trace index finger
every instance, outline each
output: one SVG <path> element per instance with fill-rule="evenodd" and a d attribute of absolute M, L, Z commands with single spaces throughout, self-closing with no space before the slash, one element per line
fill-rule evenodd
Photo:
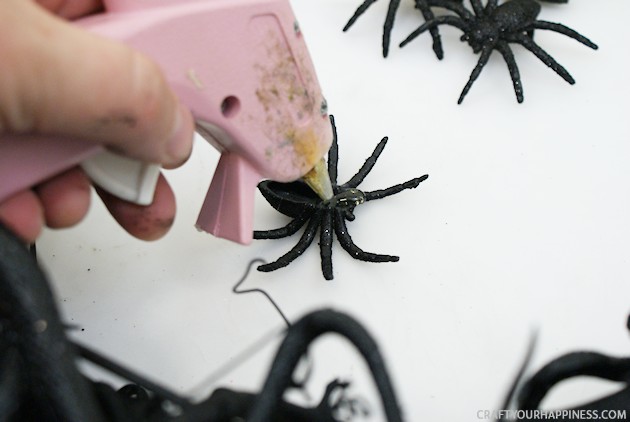
<path fill-rule="evenodd" d="M 12 42 L 0 43 L 0 54 L 7 69 L 0 73 L 0 133 L 17 134 L 66 136 L 107 145 L 112 150 L 142 161 L 172 167 L 182 164 L 191 152 L 194 124 L 192 115 L 180 102 L 164 77 L 159 66 L 148 57 L 123 44 L 97 36 L 51 15 L 35 4 L 14 0 L 12 5 L 0 4 L 0 40 L 7 39 Z"/>

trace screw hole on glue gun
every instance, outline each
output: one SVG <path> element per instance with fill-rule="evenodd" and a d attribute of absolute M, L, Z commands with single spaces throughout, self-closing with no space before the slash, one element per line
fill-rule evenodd
<path fill-rule="evenodd" d="M 240 101 L 237 97 L 233 96 L 228 96 L 222 101 L 221 106 L 221 111 L 223 116 L 227 118 L 232 118 L 237 114 L 240 109 Z"/>

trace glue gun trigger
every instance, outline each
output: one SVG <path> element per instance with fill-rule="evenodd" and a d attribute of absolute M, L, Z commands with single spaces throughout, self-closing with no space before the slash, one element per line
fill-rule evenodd
<path fill-rule="evenodd" d="M 107 151 L 104 151 L 83 161 L 80 165 L 93 182 L 111 194 L 124 200 L 140 205 L 146 206 L 152 203 L 160 171 L 159 165 L 142 162 Z"/>

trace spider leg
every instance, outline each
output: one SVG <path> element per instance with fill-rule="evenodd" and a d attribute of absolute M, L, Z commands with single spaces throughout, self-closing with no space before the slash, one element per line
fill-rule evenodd
<path fill-rule="evenodd" d="M 484 12 L 487 15 L 489 15 L 497 8 L 498 4 L 498 0 L 488 0 L 485 7 Z"/>
<path fill-rule="evenodd" d="M 371 5 L 377 1 L 378 0 L 365 0 L 355 11 L 353 15 L 346 24 L 343 29 L 344 32 L 348 30 L 356 21 Z"/>
<path fill-rule="evenodd" d="M 476 16 L 480 17 L 484 16 L 485 12 L 480 0 L 470 0 L 471 5 L 474 11 Z"/>
<path fill-rule="evenodd" d="M 348 232 L 343 216 L 339 210 L 335 210 L 334 221 L 334 228 L 339 242 L 345 251 L 346 250 L 353 258 L 368 262 L 395 262 L 399 261 L 399 256 L 394 256 L 370 253 L 364 251 L 354 244 L 351 237 Z"/>
<path fill-rule="evenodd" d="M 297 232 L 305 223 L 308 219 L 308 215 L 303 214 L 293 220 L 285 226 L 277 229 L 267 230 L 261 231 L 255 230 L 253 236 L 254 239 L 277 239 L 291 236 Z"/>
<path fill-rule="evenodd" d="M 544 21 L 536 21 L 532 24 L 527 27 L 532 28 L 549 30 L 555 32 L 560 33 L 573 39 L 593 49 L 598 49 L 598 46 L 589 39 L 572 29 L 561 24 Z"/>
<path fill-rule="evenodd" d="M 332 260 L 333 224 L 333 215 L 331 211 L 326 211 L 321 213 L 320 238 L 320 252 L 322 272 L 326 280 L 332 280 L 333 278 Z"/>
<path fill-rule="evenodd" d="M 523 46 L 541 60 L 545 64 L 553 70 L 567 82 L 572 85 L 576 82 L 569 73 L 569 72 L 530 38 L 522 34 L 516 34 L 512 39 Z"/>
<path fill-rule="evenodd" d="M 356 217 L 355 216 L 353 212 L 354 209 L 353 208 L 351 209 L 346 209 L 342 210 L 342 213 L 345 219 L 349 221 L 354 221 Z"/>
<path fill-rule="evenodd" d="M 531 38 L 533 41 L 534 35 L 534 31 L 535 33 L 534 29 L 528 29 L 530 30 L 526 30 L 526 32 L 527 36 Z"/>
<path fill-rule="evenodd" d="M 400 0 L 391 0 L 389 4 L 388 10 L 385 21 L 384 26 L 382 46 L 383 48 L 383 57 L 387 57 L 389 49 L 391 34 L 393 28 L 395 17 L 395 15 L 400 3 Z"/>
<path fill-rule="evenodd" d="M 332 127 L 333 132 L 333 136 L 332 143 L 330 149 L 328 153 L 328 169 L 329 177 L 334 189 L 337 184 L 337 178 L 338 156 L 338 144 L 337 131 L 334 116 L 330 115 L 330 119 Z"/>
<path fill-rule="evenodd" d="M 387 57 L 389 49 L 390 40 L 396 12 L 400 4 L 400 0 L 390 0 L 389 6 L 384 25 L 382 46 L 383 50 L 383 56 Z M 356 21 L 371 5 L 378 0 L 365 0 L 356 10 L 353 15 L 343 28 L 343 31 L 347 31 Z"/>
<path fill-rule="evenodd" d="M 439 33 L 439 29 L 436 27 L 432 27 L 429 31 L 433 40 L 432 48 L 438 59 L 442 60 L 444 56 L 443 49 L 441 41 L 441 37 Z M 416 8 L 420 10 L 426 22 L 427 21 L 435 20 L 435 16 L 429 5 L 428 0 L 416 0 Z"/>
<path fill-rule="evenodd" d="M 470 20 L 475 19 L 475 15 L 462 5 L 462 0 L 429 0 L 430 6 L 443 8 L 455 13 L 464 20 Z"/>
<path fill-rule="evenodd" d="M 428 175 L 424 175 L 420 177 L 415 178 L 403 183 L 395 185 L 385 189 L 377 190 L 369 192 L 364 192 L 366 201 L 381 199 L 385 197 L 393 195 L 407 189 L 412 189 L 418 187 L 419 184 L 428 178 Z"/>
<path fill-rule="evenodd" d="M 345 188 L 349 187 L 352 188 L 356 188 L 365 178 L 369 173 L 371 171 L 387 143 L 388 138 L 386 135 L 379 143 L 375 148 L 371 155 L 366 160 L 362 166 L 359 170 L 349 181 L 341 186 Z"/>
<path fill-rule="evenodd" d="M 507 65 L 513 85 L 514 90 L 518 103 L 522 103 L 524 99 L 522 83 L 521 82 L 519 70 L 514 57 L 512 50 L 506 42 L 501 41 L 496 44 L 497 49 L 503 57 Z"/>
<path fill-rule="evenodd" d="M 465 32 L 467 31 L 467 26 L 461 18 L 453 16 L 441 16 L 426 22 L 414 31 L 404 40 L 398 46 L 403 47 L 424 32 L 440 25 L 444 24 L 456 27 Z"/>
<path fill-rule="evenodd" d="M 303 254 L 305 250 L 309 247 L 313 240 L 320 224 L 320 216 L 316 212 L 312 217 L 303 234 L 295 246 L 288 252 L 273 262 L 261 265 L 257 267 L 258 270 L 264 272 L 270 272 L 286 266 Z"/>
<path fill-rule="evenodd" d="M 469 80 L 462 91 L 458 100 L 458 104 L 462 103 L 465 97 L 487 63 L 491 55 L 495 45 L 487 44 L 482 49 L 480 58 L 476 66 L 473 70 L 469 78 Z"/>

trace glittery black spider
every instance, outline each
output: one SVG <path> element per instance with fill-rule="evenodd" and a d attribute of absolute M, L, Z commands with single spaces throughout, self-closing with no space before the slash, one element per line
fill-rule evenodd
<path fill-rule="evenodd" d="M 401 0 L 390 0 L 390 1 L 383 29 L 383 39 L 382 43 L 383 57 L 387 57 L 388 55 L 392 29 L 394 24 L 395 16 Z M 431 8 L 434 4 L 434 0 L 415 0 L 416 8 L 419 9 L 426 21 L 432 21 L 435 17 Z M 376 0 L 365 0 L 356 10 L 353 15 L 346 24 L 343 29 L 345 33 L 355 22 Z M 436 55 L 439 59 L 443 59 L 443 51 L 438 28 L 434 27 L 429 30 L 433 39 L 433 49 Z M 461 3 L 464 0 L 453 0 Z"/>
<path fill-rule="evenodd" d="M 400 5 L 401 0 L 390 0 L 386 17 L 383 29 L 383 35 L 382 48 L 384 57 L 388 56 L 390 41 L 396 13 Z M 415 8 L 420 10 L 425 21 L 430 21 L 436 18 L 431 7 L 440 5 L 434 0 L 415 0 Z M 343 29 L 344 32 L 348 30 L 363 13 L 378 0 L 364 0 L 364 2 L 358 7 L 353 15 L 346 24 Z M 440 61 L 443 57 L 443 51 L 440 34 L 437 26 L 429 29 L 431 35 L 433 40 L 433 50 Z M 569 0 L 540 0 L 550 3 L 567 3 Z M 464 0 L 450 0 L 461 4 Z"/>
<path fill-rule="evenodd" d="M 324 202 L 305 184 L 299 181 L 291 183 L 281 183 L 270 181 L 260 182 L 259 189 L 268 202 L 278 211 L 294 219 L 287 225 L 278 229 L 254 232 L 254 239 L 276 239 L 291 236 L 306 224 L 306 228 L 297 244 L 288 252 L 273 262 L 257 267 L 259 271 L 268 272 L 287 266 L 308 248 L 320 227 L 320 249 L 322 272 L 327 281 L 333 279 L 332 260 L 332 252 L 333 230 L 342 246 L 353 258 L 369 262 L 396 262 L 400 257 L 366 252 L 354 244 L 346 226 L 346 220 L 354 221 L 354 208 L 366 201 L 380 199 L 400 192 L 406 189 L 416 188 L 428 175 L 412 179 L 404 183 L 384 189 L 367 192 L 360 191 L 357 187 L 372 169 L 384 148 L 388 138 L 384 137 L 357 173 L 347 182 L 341 185 L 337 184 L 337 173 L 338 151 L 336 130 L 333 116 L 330 116 L 333 129 L 333 142 L 328 155 L 328 171 L 333 186 L 334 198 Z"/>
<path fill-rule="evenodd" d="M 523 102 L 523 90 L 518 68 L 510 44 L 515 43 L 523 46 L 570 84 L 575 84 L 574 80 L 565 68 L 533 41 L 533 30 L 538 29 L 550 30 L 567 36 L 593 49 L 598 49 L 597 45 L 575 31 L 561 24 L 537 20 L 541 7 L 539 3 L 533 0 L 510 0 L 498 6 L 498 0 L 488 0 L 484 8 L 480 0 L 471 0 L 472 12 L 457 2 L 450 0 L 431 0 L 434 5 L 450 10 L 457 15 L 441 16 L 426 22 L 408 36 L 400 45 L 402 47 L 424 32 L 444 24 L 453 26 L 463 31 L 462 41 L 466 41 L 472 48 L 474 53 L 481 53 L 479 60 L 461 94 L 458 101 L 460 104 L 487 63 L 493 51 L 497 50 L 506 61 L 518 103 Z"/>

